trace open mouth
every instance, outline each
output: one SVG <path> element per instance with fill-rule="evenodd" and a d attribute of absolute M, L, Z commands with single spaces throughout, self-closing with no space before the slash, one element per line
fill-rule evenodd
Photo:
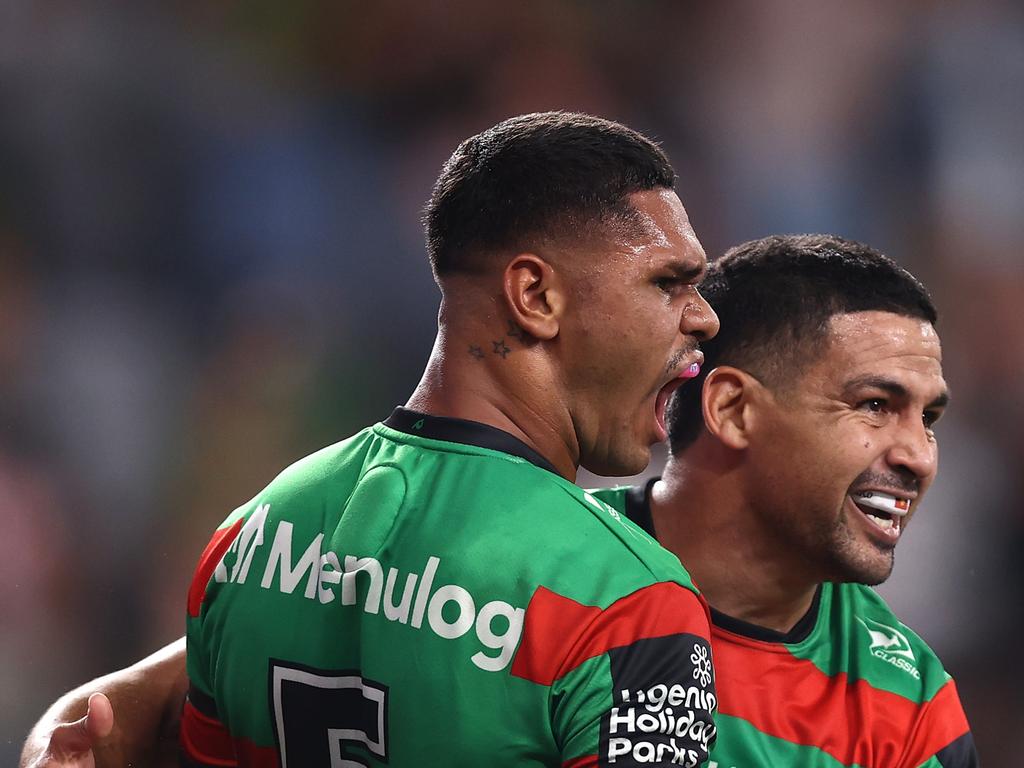
<path fill-rule="evenodd" d="M 663 441 L 667 438 L 667 429 L 665 421 L 665 415 L 668 403 L 673 393 L 688 380 L 697 376 L 700 371 L 700 365 L 697 361 L 686 367 L 681 373 L 663 386 L 658 392 L 655 403 L 655 418 L 659 439 Z"/>
<path fill-rule="evenodd" d="M 877 491 L 870 490 L 850 494 L 852 501 L 863 514 L 868 521 L 887 535 L 895 539 L 900 535 L 903 524 L 903 518 L 908 514 L 911 504 L 911 499 L 897 496 Z"/>

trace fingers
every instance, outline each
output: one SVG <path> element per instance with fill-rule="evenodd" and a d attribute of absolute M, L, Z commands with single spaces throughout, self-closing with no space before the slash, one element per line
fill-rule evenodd
<path fill-rule="evenodd" d="M 101 693 L 93 693 L 88 699 L 88 712 L 84 719 L 86 732 L 93 746 L 110 735 L 113 729 L 114 721 L 114 716 L 111 704 L 107 696 Z"/>
<path fill-rule="evenodd" d="M 74 722 L 58 725 L 52 730 L 46 753 L 50 758 L 69 759 L 90 754 L 93 746 L 92 739 L 88 731 L 88 715 Z"/>
<path fill-rule="evenodd" d="M 88 710 L 86 715 L 78 720 L 55 727 L 51 733 L 45 756 L 50 762 L 43 761 L 42 766 L 67 766 L 76 768 L 94 765 L 93 749 L 111 734 L 114 722 L 112 707 L 108 698 L 103 693 L 93 693 L 88 700 Z"/>

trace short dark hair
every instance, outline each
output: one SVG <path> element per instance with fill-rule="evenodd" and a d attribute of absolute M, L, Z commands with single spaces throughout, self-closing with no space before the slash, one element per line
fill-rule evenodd
<path fill-rule="evenodd" d="M 636 213 L 624 199 L 631 192 L 673 187 L 675 175 L 667 156 L 655 143 L 633 130 L 615 122 L 588 115 L 568 112 L 543 112 L 512 117 L 462 142 L 441 170 L 424 215 L 428 253 L 435 276 L 479 267 L 481 255 L 505 249 L 523 247 L 529 238 L 579 234 L 581 227 L 631 219 Z"/>
<path fill-rule="evenodd" d="M 813 356 L 822 353 L 830 319 L 835 315 L 863 311 L 884 311 L 937 323 L 937 312 L 929 294 L 920 281 L 888 257 L 863 244 L 832 235 L 791 235 L 768 237 L 739 245 L 711 264 L 699 291 L 719 315 L 721 328 L 717 336 L 700 344 L 706 358 L 699 378 L 679 389 L 669 406 L 667 420 L 671 450 L 677 454 L 697 439 L 703 428 L 701 392 L 706 374 L 719 365 L 732 365 L 752 374 L 769 387 L 785 386 Z"/>

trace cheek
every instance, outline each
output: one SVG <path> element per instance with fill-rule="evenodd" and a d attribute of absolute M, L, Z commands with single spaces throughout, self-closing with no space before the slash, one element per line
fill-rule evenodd
<path fill-rule="evenodd" d="M 877 435 L 872 433 L 871 429 L 856 420 L 844 419 L 829 428 L 821 429 L 818 436 L 819 445 L 823 458 L 834 457 L 837 464 L 848 468 L 857 475 L 872 463 L 882 449 L 882 444 Z"/>
<path fill-rule="evenodd" d="M 784 457 L 784 461 L 800 465 L 797 471 L 802 475 L 804 487 L 809 494 L 816 493 L 819 497 L 818 502 L 831 506 L 836 497 L 843 497 L 852 482 L 870 465 L 873 454 L 873 441 L 860 435 L 852 435 L 842 430 L 829 429 L 824 424 L 820 428 L 804 431 L 790 437 L 786 444 L 777 448 Z"/>

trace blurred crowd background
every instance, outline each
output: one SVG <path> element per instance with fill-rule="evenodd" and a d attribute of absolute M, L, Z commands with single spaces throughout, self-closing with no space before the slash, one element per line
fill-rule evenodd
<path fill-rule="evenodd" d="M 741 0 L 718 3 L 597 0 L 406 2 L 48 2 L 5 0 L 0 9 L 0 762 L 13 765 L 28 726 L 61 691 L 139 657 L 181 634 L 188 577 L 212 529 L 291 461 L 387 415 L 413 389 L 432 343 L 438 297 L 423 250 L 419 215 L 439 166 L 461 139 L 513 114 L 562 107 L 625 121 L 662 142 L 678 170 L 680 195 L 710 256 L 746 239 L 782 232 L 834 232 L 876 245 L 924 279 L 937 299 L 953 406 L 939 426 L 941 475 L 899 548 L 894 578 L 881 590 L 904 620 L 930 642 L 955 674 L 986 765 L 1017 765 L 1024 746 L 1024 663 L 1016 651 L 1024 625 L 1024 319 L 1024 6 L 1008 0 L 870 2 Z"/>

